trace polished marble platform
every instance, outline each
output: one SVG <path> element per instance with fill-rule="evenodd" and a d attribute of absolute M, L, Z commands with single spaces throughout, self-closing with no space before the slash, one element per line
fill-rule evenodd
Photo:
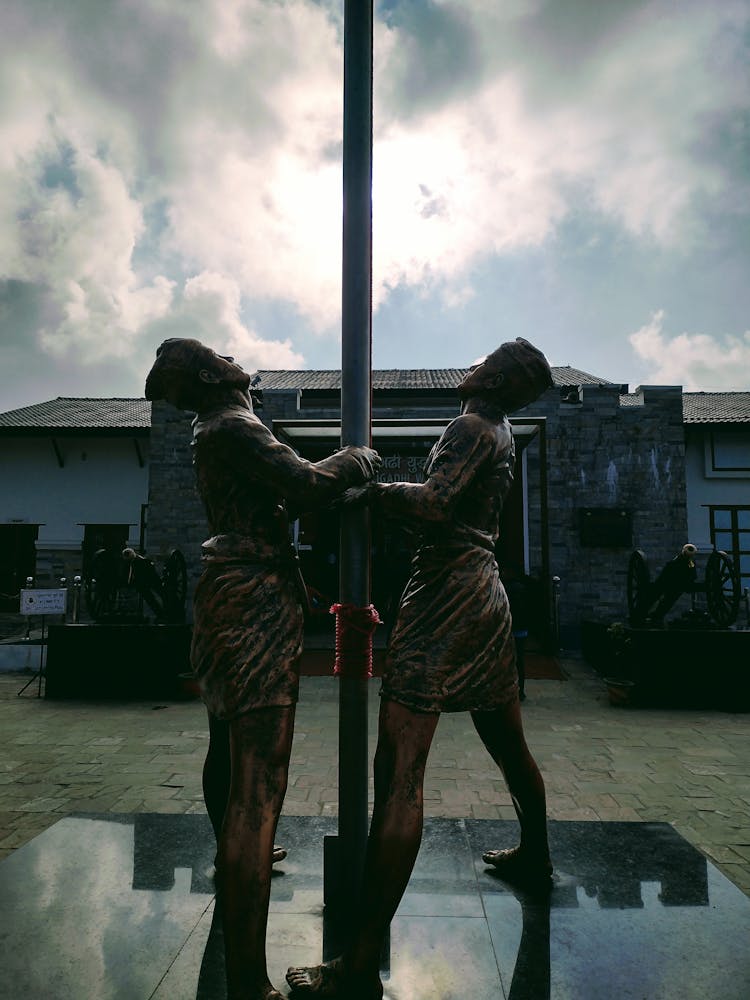
<path fill-rule="evenodd" d="M 666 823 L 553 822 L 549 828 L 558 881 L 547 902 L 512 892 L 481 863 L 481 850 L 513 844 L 514 822 L 428 819 L 417 866 L 384 948 L 383 976 L 389 1000 L 704 1000 L 748 1000 L 750 990 L 750 900 Z M 221 930 L 213 919 L 212 833 L 204 815 L 109 815 L 66 817 L 0 863 L 0 998 L 17 1000 L 225 1000 Z M 290 852 L 273 881 L 268 944 L 270 972 L 278 987 L 289 964 L 313 964 L 335 946 L 336 929 L 322 906 L 323 836 L 335 832 L 335 821 L 317 817 L 282 817 L 278 839 Z"/>

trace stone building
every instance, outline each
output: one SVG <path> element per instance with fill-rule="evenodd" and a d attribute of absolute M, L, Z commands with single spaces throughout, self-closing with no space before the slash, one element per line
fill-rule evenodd
<path fill-rule="evenodd" d="M 577 645 L 582 619 L 614 619 L 625 616 L 625 581 L 629 552 L 636 546 L 670 557 L 688 538 L 682 394 L 680 387 L 645 386 L 630 395 L 622 387 L 570 367 L 554 368 L 555 385 L 540 400 L 512 417 L 518 453 L 516 482 L 506 510 L 498 558 L 522 566 L 536 582 L 536 627 L 542 638 L 551 634 L 557 613 L 562 645 Z M 455 388 L 464 371 L 455 369 L 375 371 L 373 379 L 373 445 L 384 458 L 381 479 L 418 481 L 429 449 L 458 410 Z M 198 572 L 197 551 L 207 531 L 189 467 L 190 420 L 161 402 L 153 406 L 148 526 L 148 550 L 163 555 L 175 544 L 185 550 L 194 577 Z M 339 443 L 340 373 L 336 371 L 260 371 L 265 404 L 259 415 L 276 435 L 313 461 L 331 452 Z M 323 606 L 335 597 L 337 547 L 335 515 L 325 513 L 301 519 L 295 531 L 306 579 Z M 375 605 L 391 612 L 408 567 L 409 537 L 399 525 L 374 525 L 373 589 Z M 553 577 L 559 577 L 559 599 L 553 600 Z"/>
<path fill-rule="evenodd" d="M 512 417 L 518 452 L 516 484 L 506 506 L 499 559 L 523 567 L 535 581 L 536 633 L 549 640 L 558 614 L 562 645 L 576 647 L 583 620 L 610 622 L 626 617 L 626 563 L 633 548 L 645 551 L 655 572 L 689 539 L 707 553 L 714 545 L 731 553 L 745 587 L 750 586 L 750 393 L 682 393 L 678 386 L 645 386 L 636 392 L 570 367 L 555 367 L 555 386 L 532 406 Z M 199 551 L 208 530 L 195 489 L 190 452 L 190 417 L 167 406 L 138 399 L 61 398 L 0 414 L 0 598 L 11 611 L 27 575 L 44 587 L 86 571 L 87 561 L 98 547 L 144 546 L 160 563 L 173 547 L 185 552 L 194 581 L 199 571 Z M 373 442 L 384 458 L 381 479 L 419 481 L 426 456 L 448 421 L 459 412 L 455 388 L 464 371 L 456 369 L 375 371 L 373 394 Z M 261 371 L 265 405 L 259 414 L 279 437 L 313 461 L 333 451 L 339 442 L 340 373 L 336 371 Z M 294 536 L 321 625 L 331 626 L 326 607 L 336 595 L 338 546 L 337 515 L 323 512 L 299 519 Z M 393 614 L 414 539 L 401 525 L 374 522 L 373 588 L 375 604 L 386 618 Z M 559 577 L 559 598 L 554 600 L 553 578 Z"/>

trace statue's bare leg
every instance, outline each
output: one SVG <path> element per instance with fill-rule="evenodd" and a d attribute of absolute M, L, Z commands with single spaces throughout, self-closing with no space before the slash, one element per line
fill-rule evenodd
<path fill-rule="evenodd" d="M 385 700 L 381 703 L 378 744 L 374 768 L 375 798 L 367 849 L 362 896 L 353 940 L 342 957 L 324 965 L 307 968 L 291 968 L 287 974 L 287 982 L 297 992 L 319 996 L 355 997 L 359 1000 L 379 1000 L 383 993 L 379 972 L 379 958 L 383 939 L 409 881 L 421 842 L 423 823 L 423 779 L 428 753 L 439 718 L 438 714 L 416 713 L 392 701 Z"/>
<path fill-rule="evenodd" d="M 209 730 L 209 745 L 203 768 L 202 779 L 204 801 L 218 844 L 229 795 L 231 768 L 229 729 L 229 722 L 219 719 L 208 712 Z"/>
<path fill-rule="evenodd" d="M 494 867 L 500 876 L 522 888 L 541 890 L 552 888 L 552 872 L 547 834 L 546 801 L 544 783 L 538 767 L 526 744 L 523 728 L 519 701 L 515 700 L 503 708 L 489 712 L 473 712 L 472 717 L 476 729 L 486 748 L 503 773 L 511 795 L 519 822 L 521 833 L 519 846 L 508 850 L 492 850 L 483 853 L 483 860 Z"/>
<path fill-rule="evenodd" d="M 228 803 L 219 841 L 219 893 L 224 933 L 228 1000 L 279 1000 L 280 996 L 268 979 L 265 948 L 274 837 L 286 789 L 292 741 L 295 709 L 290 707 L 251 710 L 230 723 L 231 780 Z"/>
<path fill-rule="evenodd" d="M 208 712 L 209 728 L 209 745 L 202 773 L 202 783 L 205 806 L 218 844 L 229 797 L 231 770 L 230 739 L 229 722 L 219 719 Z M 273 863 L 278 863 L 286 857 L 287 852 L 283 847 L 273 846 Z"/>

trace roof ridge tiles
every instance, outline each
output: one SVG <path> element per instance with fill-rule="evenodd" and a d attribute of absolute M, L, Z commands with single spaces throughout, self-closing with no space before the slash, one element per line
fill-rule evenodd
<path fill-rule="evenodd" d="M 39 403 L 15 408 L 0 414 L 0 428 L 6 433 L 14 429 L 52 430 L 57 429 L 149 429 L 151 404 L 142 397 L 118 396 L 59 396 Z M 750 424 L 750 390 L 697 390 L 683 392 L 683 419 L 686 424 Z M 460 374 L 467 369 L 377 369 L 373 372 L 375 388 L 409 391 L 422 389 L 446 392 L 455 390 Z M 287 370 L 259 370 L 269 377 L 264 388 L 270 390 L 296 389 L 336 392 L 340 389 L 340 371 L 336 369 Z M 552 366 L 556 386 L 571 385 L 571 375 L 582 385 L 613 387 L 611 383 L 569 366 Z M 636 393 L 626 393 L 620 397 L 626 406 L 636 399 Z M 315 377 L 322 375 L 329 376 L 328 382 Z"/>

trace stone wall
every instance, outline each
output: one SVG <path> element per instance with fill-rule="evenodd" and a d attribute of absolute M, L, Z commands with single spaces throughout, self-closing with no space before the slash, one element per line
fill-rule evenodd
<path fill-rule="evenodd" d="M 684 429 L 680 386 L 645 386 L 638 390 L 638 404 L 621 405 L 619 386 L 583 386 L 580 404 L 561 403 L 559 391 L 553 390 L 519 415 L 545 416 L 547 437 L 549 561 L 550 576 L 560 576 L 560 616 L 563 645 L 577 646 L 581 621 L 592 618 L 607 621 L 623 620 L 627 615 L 626 583 L 628 559 L 633 548 L 641 548 L 649 558 L 652 575 L 687 542 L 687 521 Z M 539 506 L 538 469 L 529 451 L 529 506 L 532 513 Z M 539 520 L 531 517 L 531 571 L 541 566 Z M 586 544 L 586 517 L 605 523 L 600 544 Z M 633 526 L 630 539 L 616 539 L 617 519 Z M 614 522 L 614 530 L 609 530 L 605 522 Z"/>
<path fill-rule="evenodd" d="M 190 443 L 192 439 L 192 415 L 183 413 L 165 402 L 160 401 L 152 403 L 152 422 L 150 448 L 150 471 L 145 543 L 146 553 L 161 566 L 171 550 L 177 548 L 182 551 L 187 561 L 189 578 L 189 595 L 192 593 L 200 571 L 200 545 L 208 535 L 206 520 L 195 484 Z"/>

